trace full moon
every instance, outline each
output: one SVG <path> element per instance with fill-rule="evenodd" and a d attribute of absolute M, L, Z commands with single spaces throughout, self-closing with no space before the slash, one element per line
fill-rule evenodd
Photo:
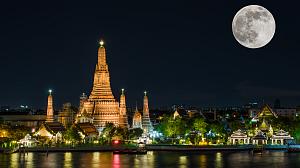
<path fill-rule="evenodd" d="M 236 40 L 242 45 L 246 47 L 251 48 L 253 49 L 262 47 L 269 43 L 273 37 L 275 33 L 275 21 L 271 13 L 265 8 L 261 6 L 255 5 L 249 5 L 239 10 L 236 14 L 233 20 L 232 24 L 232 28 L 233 34 Z"/>

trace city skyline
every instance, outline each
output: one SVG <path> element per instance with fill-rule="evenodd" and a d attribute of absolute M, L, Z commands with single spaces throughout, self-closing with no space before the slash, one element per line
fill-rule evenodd
<path fill-rule="evenodd" d="M 296 33 L 299 26 L 299 21 L 293 19 L 293 5 L 267 2 L 259 3 L 272 12 L 276 21 L 277 27 L 275 35 L 271 42 L 265 47 L 255 50 L 245 48 L 236 42 L 231 32 L 231 23 L 235 13 L 242 7 L 255 1 L 237 2 L 213 4 L 209 2 L 201 3 L 161 3 L 154 5 L 145 6 L 137 4 L 121 4 L 113 5 L 108 3 L 92 4 L 60 4 L 30 3 L 14 5 L 7 3 L 7 9 L 2 10 L 0 14 L 5 15 L 1 29 L 1 57 L 0 70 L 2 78 L 0 92 L 0 105 L 6 105 L 17 106 L 22 104 L 38 108 L 45 108 L 48 89 L 52 88 L 55 108 L 61 107 L 64 102 L 69 102 L 77 106 L 79 102 L 79 96 L 83 93 L 91 93 L 93 73 L 95 66 L 98 43 L 101 39 L 105 40 L 107 52 L 107 61 L 110 68 L 111 83 L 114 95 L 118 100 L 122 88 L 126 89 L 127 105 L 134 107 L 137 100 L 141 108 L 144 89 L 148 91 L 151 107 L 158 107 L 176 104 L 186 104 L 198 106 L 208 106 L 241 105 L 251 101 L 273 103 L 276 98 L 280 98 L 283 105 L 294 106 L 299 105 L 300 87 L 297 75 L 299 71 L 297 51 L 299 34 Z M 281 7 L 281 12 L 277 12 L 277 6 Z M 289 28 L 291 24 L 295 25 L 294 29 Z M 83 7 L 81 12 L 76 9 Z M 207 10 L 201 6 L 208 6 Z M 209 12 L 211 17 L 206 17 Z"/>

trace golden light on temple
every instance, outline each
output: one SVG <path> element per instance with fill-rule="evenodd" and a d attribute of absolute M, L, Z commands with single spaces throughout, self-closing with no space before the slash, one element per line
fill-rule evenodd
<path fill-rule="evenodd" d="M 95 68 L 94 77 L 93 87 L 91 92 L 88 98 L 84 99 L 81 104 L 80 111 L 78 115 L 81 116 L 87 114 L 86 117 L 93 117 L 93 124 L 99 129 L 104 127 L 107 122 L 112 123 L 116 125 L 119 125 L 120 112 L 119 103 L 114 97 L 111 87 L 110 82 L 110 76 L 106 59 L 106 51 L 104 46 L 104 42 L 102 39 L 99 43 L 100 45 L 98 49 L 98 60 Z"/>

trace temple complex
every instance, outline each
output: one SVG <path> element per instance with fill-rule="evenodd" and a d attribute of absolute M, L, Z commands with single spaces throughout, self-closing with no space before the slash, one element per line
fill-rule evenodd
<path fill-rule="evenodd" d="M 277 114 L 269 107 L 271 106 L 266 105 L 264 106 L 263 106 L 262 110 L 258 113 L 257 114 L 251 121 L 256 124 L 257 127 L 262 131 L 269 134 L 271 137 L 273 133 L 273 129 L 271 124 L 274 120 L 274 119 L 278 118 Z"/>
<path fill-rule="evenodd" d="M 122 93 L 120 97 L 120 106 L 119 111 L 120 109 L 119 120 L 119 126 L 123 128 L 128 128 L 128 120 L 127 113 L 126 104 L 126 100 L 124 92 L 124 89 L 122 89 Z"/>
<path fill-rule="evenodd" d="M 81 100 L 80 114 L 84 113 L 93 117 L 93 123 L 98 129 L 102 129 L 105 125 L 105 124 L 109 122 L 114 124 L 118 126 L 119 124 L 119 104 L 113 96 L 110 84 L 110 77 L 106 60 L 106 53 L 103 41 L 100 41 L 100 46 L 98 50 L 98 61 L 95 68 L 94 78 L 92 91 L 88 99 L 83 99 Z"/>
<path fill-rule="evenodd" d="M 53 102 L 52 91 L 50 88 L 48 98 L 47 109 L 47 113 L 46 122 L 52 122 L 54 121 L 54 117 Z"/>
<path fill-rule="evenodd" d="M 143 108 L 142 123 L 142 129 L 145 131 L 143 132 L 147 134 L 153 130 L 153 128 L 150 120 L 149 111 L 148 100 L 147 93 L 145 90 L 144 95 L 145 93 L 144 98 Z"/>

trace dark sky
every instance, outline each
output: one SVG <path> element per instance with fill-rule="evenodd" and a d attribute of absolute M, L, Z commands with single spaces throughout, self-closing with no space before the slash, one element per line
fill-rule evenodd
<path fill-rule="evenodd" d="M 101 37 L 105 40 L 112 87 L 115 97 L 119 98 L 119 92 L 122 87 L 126 89 L 128 107 L 135 104 L 136 100 L 141 107 L 144 89 L 149 91 L 150 107 L 168 106 L 174 104 L 185 104 L 201 106 L 214 106 L 241 105 L 250 101 L 260 101 L 273 102 L 275 98 L 280 98 L 282 104 L 292 106 L 300 104 L 300 82 L 299 73 L 300 23 L 299 4 L 295 1 L 227 1 L 223 0 L 217 1 L 141 1 L 137 2 L 129 1 L 112 2 L 99 0 L 95 2 L 78 1 L 59 2 L 49 1 L 23 1 L 1 2 L 0 13 L 0 73 L 1 77 L 0 98 L 0 105 L 7 105 L 16 106 L 22 104 L 43 108 L 46 104 L 48 88 L 52 88 L 54 92 L 55 107 L 61 107 L 64 102 L 69 102 L 78 105 L 81 92 L 90 93 L 93 79 L 93 74 L 97 58 L 98 41 Z M 268 45 L 259 49 L 249 49 L 242 46 L 234 39 L 231 28 L 232 20 L 236 12 L 241 8 L 251 4 L 256 4 L 266 7 L 273 15 L 276 22 L 276 32 L 274 37 Z"/>

